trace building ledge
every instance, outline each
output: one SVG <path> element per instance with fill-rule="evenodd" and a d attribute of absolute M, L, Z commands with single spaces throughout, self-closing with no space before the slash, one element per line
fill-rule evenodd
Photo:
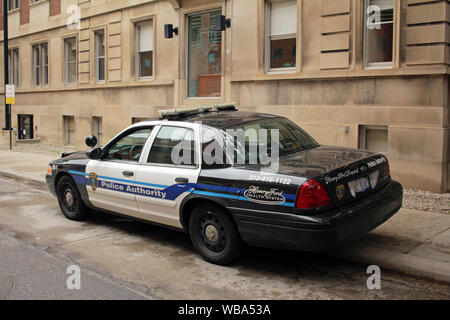
<path fill-rule="evenodd" d="M 396 69 L 379 69 L 357 70 L 328 70 L 308 71 L 294 74 L 290 73 L 279 73 L 275 74 L 271 73 L 267 74 L 253 75 L 231 76 L 230 81 L 233 82 L 268 81 L 291 80 L 318 80 L 335 79 L 362 78 L 385 77 L 389 77 L 427 75 L 445 75 L 449 74 L 450 70 L 447 66 L 429 66 L 427 67 L 404 67 Z"/>
<path fill-rule="evenodd" d="M 64 87 L 52 88 L 35 88 L 23 89 L 17 88 L 15 93 L 33 93 L 62 92 L 67 91 L 90 90 L 106 89 L 129 88 L 143 87 L 162 86 L 174 86 L 174 80 L 168 79 L 161 79 L 163 80 L 140 81 L 129 83 L 119 83 L 97 84 L 88 84 L 68 85 Z M 4 94 L 4 90 L 0 90 L 0 94 Z"/>

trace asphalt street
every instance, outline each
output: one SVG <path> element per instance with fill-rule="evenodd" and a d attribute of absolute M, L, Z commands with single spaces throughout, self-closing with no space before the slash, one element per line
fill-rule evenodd
<path fill-rule="evenodd" d="M 244 256 L 238 263 L 230 267 L 221 267 L 204 262 L 195 252 L 187 235 L 176 231 L 119 218 L 101 213 L 96 213 L 86 222 L 69 221 L 61 214 L 56 200 L 44 186 L 24 180 L 0 175 L 0 299 L 450 299 L 450 287 L 446 284 L 413 277 L 386 270 L 381 270 L 381 290 L 371 290 L 367 289 L 367 265 L 357 264 L 324 255 L 253 248 L 247 248 Z M 78 266 L 80 271 L 80 289 L 68 289 L 68 266 Z"/>

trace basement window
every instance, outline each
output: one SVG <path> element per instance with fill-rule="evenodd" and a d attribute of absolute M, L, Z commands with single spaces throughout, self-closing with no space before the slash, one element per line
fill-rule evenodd
<path fill-rule="evenodd" d="M 74 116 L 63 116 L 64 136 L 64 144 L 67 145 L 71 145 L 75 144 L 75 125 Z"/>
<path fill-rule="evenodd" d="M 388 153 L 388 126 L 360 126 L 359 135 L 359 148 L 370 151 L 384 154 Z"/>

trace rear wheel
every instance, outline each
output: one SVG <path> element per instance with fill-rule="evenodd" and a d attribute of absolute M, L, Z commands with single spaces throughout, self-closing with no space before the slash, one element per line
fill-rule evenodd
<path fill-rule="evenodd" d="M 85 205 L 82 199 L 78 189 L 74 181 L 68 176 L 64 176 L 58 181 L 57 188 L 57 194 L 58 202 L 62 212 L 68 219 L 72 220 L 79 221 L 83 220 L 87 218 L 90 212 L 89 208 Z"/>
<path fill-rule="evenodd" d="M 201 204 L 194 208 L 189 221 L 189 229 L 192 242 L 194 246 L 203 258 L 207 261 L 215 264 L 224 265 L 230 264 L 238 258 L 241 252 L 242 246 L 242 241 L 234 224 L 229 215 L 220 207 L 208 204 Z"/>

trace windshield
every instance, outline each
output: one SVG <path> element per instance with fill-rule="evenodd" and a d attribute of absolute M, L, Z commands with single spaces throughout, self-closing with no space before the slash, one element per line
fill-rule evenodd
<path fill-rule="evenodd" d="M 289 120 L 285 118 L 273 118 L 269 119 L 264 119 L 236 125 L 228 127 L 221 131 L 228 144 L 233 140 L 234 153 L 233 157 L 235 164 L 239 158 L 244 159 L 246 164 L 254 157 L 256 152 L 259 156 L 263 152 L 267 154 L 268 158 L 272 156 L 272 151 L 274 132 L 278 132 L 279 148 L 279 156 L 285 156 L 318 146 L 318 143 L 309 135 L 305 131 Z M 243 135 L 240 139 L 238 131 Z"/>

